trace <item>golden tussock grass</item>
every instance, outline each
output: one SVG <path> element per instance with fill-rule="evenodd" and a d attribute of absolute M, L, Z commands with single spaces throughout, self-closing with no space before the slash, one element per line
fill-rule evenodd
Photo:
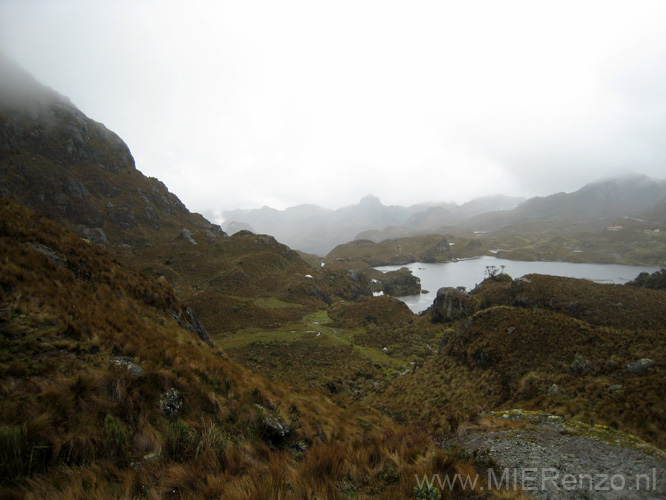
<path fill-rule="evenodd" d="M 0 487 L 2 498 L 98 499 L 241 498 L 329 499 L 342 498 L 410 498 L 417 475 L 441 470 L 447 456 L 452 470 L 470 473 L 474 465 L 438 449 L 427 427 L 399 426 L 375 410 L 355 406 L 339 407 L 323 394 L 278 383 L 249 372 L 179 325 L 186 307 L 167 286 L 122 265 L 97 248 L 18 206 L 2 201 L 0 223 Z M 164 392 L 174 389 L 182 396 L 182 408 L 174 415 L 165 414 L 159 406 Z M 267 417 L 288 425 L 291 433 L 281 441 L 269 437 Z M 129 357 L 143 371 L 133 372 L 111 361 L 117 356 Z"/>

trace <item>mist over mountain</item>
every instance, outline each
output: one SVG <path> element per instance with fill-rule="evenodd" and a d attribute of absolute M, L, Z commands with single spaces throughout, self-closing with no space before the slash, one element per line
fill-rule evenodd
<path fill-rule="evenodd" d="M 513 227 L 517 230 L 524 231 L 543 229 L 543 223 L 550 223 L 562 230 L 576 230 L 586 227 L 594 220 L 599 227 L 625 217 L 632 218 L 641 218 L 643 213 L 657 207 L 666 200 L 666 181 L 653 179 L 642 175 L 632 175 L 611 179 L 602 180 L 586 185 L 573 193 L 557 193 L 549 196 L 531 198 L 511 211 L 482 214 L 462 221 L 456 226 L 468 229 L 488 231 Z"/>
<path fill-rule="evenodd" d="M 390 226 L 404 223 L 413 215 L 424 209 L 428 205 L 415 205 L 410 207 L 392 206 L 384 206 L 378 198 L 369 195 L 360 200 L 359 204 L 334 210 L 314 205 L 301 205 L 281 210 L 265 207 L 254 210 L 238 210 L 222 212 L 225 222 L 221 225 L 232 234 L 236 227 L 245 228 L 249 226 L 260 233 L 264 232 L 275 235 L 280 241 L 284 241 L 294 248 L 307 252 L 324 255 L 340 242 L 350 241 L 360 232 L 373 228 Z"/>
<path fill-rule="evenodd" d="M 525 199 L 500 196 L 485 197 L 460 205 L 449 203 L 425 203 L 408 206 L 385 206 L 376 196 L 368 195 L 360 200 L 358 204 L 333 210 L 313 205 L 302 205 L 288 208 L 282 211 L 266 207 L 254 210 L 236 210 L 223 212 L 224 222 L 221 226 L 232 235 L 235 228 L 253 228 L 258 232 L 267 232 L 274 235 L 294 248 L 323 256 L 337 245 L 366 235 L 368 231 L 385 231 L 403 236 L 414 234 L 448 222 L 490 211 L 503 210 L 515 207 Z"/>
<path fill-rule="evenodd" d="M 666 181 L 653 179 L 642 175 L 630 175 L 590 183 L 571 193 L 557 193 L 547 196 L 527 199 L 500 195 L 482 197 L 460 205 L 449 203 L 427 203 L 409 206 L 385 206 L 375 196 L 366 196 L 358 204 L 336 210 L 332 210 L 313 205 L 303 205 L 280 211 L 267 207 L 256 210 L 238 210 L 222 212 L 225 220 L 222 227 L 230 233 L 243 229 L 274 234 L 294 248 L 323 256 L 337 245 L 357 239 L 368 239 L 375 242 L 429 233 L 446 234 L 452 231 L 493 231 L 501 229 L 520 231 L 542 230 L 550 224 L 555 229 L 566 231 L 588 227 L 591 221 L 610 223 L 616 219 L 624 217 L 640 218 L 644 212 L 652 210 L 650 217 L 654 219 L 661 212 L 656 208 L 666 200 Z"/>

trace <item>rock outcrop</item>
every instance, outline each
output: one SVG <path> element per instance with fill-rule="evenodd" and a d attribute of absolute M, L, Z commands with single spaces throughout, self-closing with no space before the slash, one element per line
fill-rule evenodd
<path fill-rule="evenodd" d="M 643 358 L 638 360 L 627 365 L 627 369 L 631 372 L 636 374 L 645 372 L 655 366 L 655 362 L 648 358 Z"/>
<path fill-rule="evenodd" d="M 436 298 L 431 309 L 433 322 L 451 322 L 468 316 L 476 311 L 476 301 L 468 294 L 459 288 L 445 287 L 438 290 Z"/>

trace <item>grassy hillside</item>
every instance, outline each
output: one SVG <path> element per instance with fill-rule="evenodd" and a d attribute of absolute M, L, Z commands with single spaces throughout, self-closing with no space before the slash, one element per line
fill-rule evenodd
<path fill-rule="evenodd" d="M 87 164 L 68 163 L 65 167 L 48 158 L 21 154 L 2 160 L 4 167 L 0 173 L 10 196 L 61 223 L 105 248 L 124 261 L 157 277 L 164 276 L 196 310 L 212 310 L 206 306 L 212 302 L 218 303 L 226 314 L 211 315 L 203 313 L 202 320 L 211 330 L 227 330 L 250 324 L 269 324 L 283 319 L 279 316 L 273 318 L 274 310 L 263 310 L 247 298 L 276 296 L 317 307 L 340 296 L 350 299 L 356 294 L 369 294 L 368 290 L 349 282 L 345 273 L 331 274 L 318 269 L 316 281 L 305 277 L 313 271 L 297 254 L 271 237 L 242 233 L 230 238 L 197 214 L 190 213 L 159 181 L 145 177 L 136 170 L 112 172 Z M 79 216 L 85 212 L 95 213 L 101 227 L 92 228 L 83 224 Z M 78 198 L 66 190 L 72 182 L 85 194 Z M 66 210 L 61 211 L 59 203 L 65 203 Z M 106 186 L 107 191 L 99 190 L 97 186 Z"/>
<path fill-rule="evenodd" d="M 627 430 L 663 447 L 666 443 L 663 367 L 666 362 L 666 297 L 662 291 L 641 290 L 619 285 L 601 285 L 582 280 L 531 275 L 524 280 L 486 281 L 471 294 L 457 310 L 462 313 L 446 324 L 438 357 L 413 374 L 406 375 L 371 397 L 372 401 L 402 419 L 414 418 L 441 425 L 441 417 L 458 411 L 468 415 L 483 409 L 505 408 L 523 408 L 543 411 Z M 431 313 L 460 303 L 438 299 Z M 432 317 L 447 321 L 445 311 Z"/>
<path fill-rule="evenodd" d="M 472 457 L 437 448 L 427 428 L 397 426 L 373 411 L 350 405 L 343 409 L 318 393 L 271 381 L 245 370 L 207 343 L 193 316 L 165 282 L 132 270 L 87 241 L 5 199 L 0 204 L 0 442 L 0 493 L 3 498 L 193 498 L 411 498 L 417 474 L 472 474 L 475 470 Z M 465 498 L 482 496 L 468 491 Z"/>
<path fill-rule="evenodd" d="M 345 405 L 349 399 L 359 399 L 383 384 L 420 365 L 433 354 L 432 346 L 436 347 L 442 332 L 441 326 L 428 324 L 423 328 L 415 327 L 415 317 L 405 304 L 395 299 L 384 296 L 353 302 L 342 302 L 334 304 L 326 310 L 316 312 L 271 328 L 250 328 L 213 336 L 214 341 L 233 359 L 254 371 L 269 377 L 321 390 Z"/>

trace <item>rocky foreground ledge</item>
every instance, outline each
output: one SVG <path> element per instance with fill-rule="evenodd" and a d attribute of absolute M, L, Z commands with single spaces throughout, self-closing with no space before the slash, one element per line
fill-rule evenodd
<path fill-rule="evenodd" d="M 455 443 L 478 457 L 485 457 L 492 468 L 489 486 L 521 489 L 526 493 L 543 500 L 578 499 L 666 499 L 666 453 L 628 434 L 600 425 L 590 425 L 558 416 L 520 410 L 501 412 L 486 412 L 481 416 L 497 424 L 486 426 L 461 426 Z"/>

